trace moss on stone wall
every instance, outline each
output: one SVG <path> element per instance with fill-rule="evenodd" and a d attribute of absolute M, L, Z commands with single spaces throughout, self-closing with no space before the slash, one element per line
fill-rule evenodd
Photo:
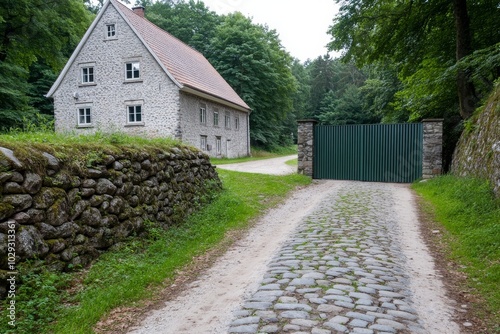
<path fill-rule="evenodd" d="M 484 106 L 478 109 L 473 117 L 465 123 L 464 131 L 461 136 L 454 154 L 451 170 L 454 174 L 461 176 L 471 176 L 490 180 L 497 197 L 500 197 L 500 81 Z"/>
<path fill-rule="evenodd" d="M 173 146 L 154 144 L 133 147 L 126 145 L 97 146 L 93 145 L 44 145 L 44 150 L 25 143 L 9 143 L 0 141 L 0 240 L 0 259 L 7 259 L 6 237 L 10 226 L 15 226 L 16 242 L 16 263 L 33 259 L 41 260 L 54 270 L 64 270 L 87 265 L 101 253 L 115 244 L 131 236 L 140 236 L 148 222 L 154 222 L 167 228 L 173 224 L 181 223 L 188 215 L 198 209 L 208 194 L 221 189 L 221 184 L 215 169 L 210 163 L 208 156 L 196 149 L 181 145 Z M 8 270 L 7 261 L 0 261 L 0 270 Z M 0 296 L 6 288 L 0 283 Z"/>

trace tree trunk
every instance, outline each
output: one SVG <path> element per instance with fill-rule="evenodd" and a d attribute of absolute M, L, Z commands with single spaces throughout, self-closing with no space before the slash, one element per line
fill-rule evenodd
<path fill-rule="evenodd" d="M 471 53 L 471 36 L 468 12 L 467 9 L 467 0 L 453 0 L 455 22 L 456 34 L 456 58 L 457 62 Z M 458 94 L 460 105 L 460 113 L 463 119 L 467 119 L 473 114 L 477 100 L 475 93 L 474 85 L 470 77 L 470 71 L 467 69 L 459 69 L 457 75 L 457 82 Z"/>

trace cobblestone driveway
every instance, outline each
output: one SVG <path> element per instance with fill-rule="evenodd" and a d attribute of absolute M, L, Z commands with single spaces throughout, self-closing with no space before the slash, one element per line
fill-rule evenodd
<path fill-rule="evenodd" d="M 257 292 L 245 300 L 242 309 L 236 312 L 236 318 L 231 322 L 230 333 L 307 333 L 317 334 L 340 333 L 428 333 L 413 306 L 408 280 L 404 268 L 406 261 L 394 229 L 398 228 L 391 210 L 398 199 L 381 184 L 365 184 L 358 188 L 359 183 L 351 183 L 328 196 L 315 211 L 305 218 L 295 233 L 280 250 L 278 255 L 272 260 Z"/>

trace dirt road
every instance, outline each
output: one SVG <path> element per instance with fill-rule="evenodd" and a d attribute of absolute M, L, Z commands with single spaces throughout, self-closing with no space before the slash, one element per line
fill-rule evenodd
<path fill-rule="evenodd" d="M 297 167 L 288 165 L 284 162 L 297 158 L 297 155 L 286 156 L 277 158 L 267 159 L 252 161 L 241 163 L 229 164 L 221 165 L 217 165 L 217 168 L 230 170 L 242 172 L 248 172 L 261 174 L 282 175 L 291 174 L 297 171 Z"/>
<path fill-rule="evenodd" d="M 227 333 L 271 333 L 292 332 L 328 334 L 340 332 L 393 333 L 400 332 L 457 334 L 461 329 L 451 319 L 453 311 L 452 302 L 446 298 L 443 285 L 433 266 L 433 261 L 419 234 L 415 203 L 410 190 L 405 185 L 340 181 L 321 181 L 296 192 L 282 205 L 268 212 L 250 232 L 175 299 L 167 302 L 162 308 L 152 311 L 144 321 L 131 329 L 130 333 L 174 333 L 178 334 Z"/>

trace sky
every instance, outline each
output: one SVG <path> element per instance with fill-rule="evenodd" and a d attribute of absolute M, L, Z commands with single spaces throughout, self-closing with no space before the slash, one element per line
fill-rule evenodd
<path fill-rule="evenodd" d="M 218 0 L 202 0 L 208 8 L 220 14 L 225 14 L 238 11 L 248 17 L 251 17 L 254 23 L 265 24 L 271 29 L 275 29 L 278 33 L 283 46 L 291 55 L 303 62 L 309 59 L 314 59 L 327 53 L 326 45 L 330 40 L 330 36 L 327 35 L 327 31 L 338 11 L 338 6 L 334 0 Z M 337 53 L 330 53 L 335 57 Z"/>

